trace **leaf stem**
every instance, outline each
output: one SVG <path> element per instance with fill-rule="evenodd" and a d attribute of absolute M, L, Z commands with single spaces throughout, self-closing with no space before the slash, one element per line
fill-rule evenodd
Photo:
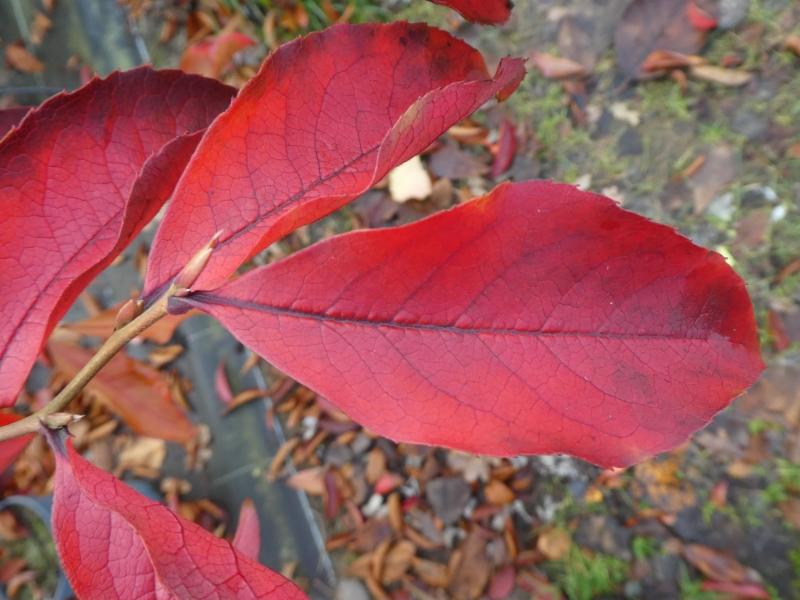
<path fill-rule="evenodd" d="M 0 428 L 0 442 L 29 433 L 39 431 L 42 419 L 65 408 L 84 388 L 91 379 L 129 342 L 150 326 L 168 314 L 167 306 L 170 299 L 181 289 L 174 284 L 150 306 L 137 317 L 116 331 L 105 341 L 94 355 L 65 387 L 51 400 L 46 405 L 27 417 Z"/>

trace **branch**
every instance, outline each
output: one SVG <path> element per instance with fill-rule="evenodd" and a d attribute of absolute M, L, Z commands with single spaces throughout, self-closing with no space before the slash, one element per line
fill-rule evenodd
<path fill-rule="evenodd" d="M 124 326 L 115 331 L 102 345 L 96 353 L 61 391 L 43 407 L 29 416 L 0 428 L 0 442 L 5 440 L 29 433 L 39 431 L 43 419 L 49 415 L 63 410 L 84 388 L 89 381 L 115 356 L 117 352 L 151 325 L 168 314 L 167 305 L 169 298 L 175 295 L 176 290 L 175 286 L 171 286 L 159 299 L 137 317 Z"/>
<path fill-rule="evenodd" d="M 136 304 L 128 303 L 121 308 L 117 318 L 122 320 L 121 326 L 104 342 L 95 354 L 63 389 L 43 407 L 27 417 L 0 428 L 0 442 L 39 430 L 47 416 L 61 411 L 79 394 L 93 377 L 129 342 L 150 326 L 168 314 L 168 304 L 171 297 L 187 295 L 191 286 L 205 267 L 222 234 L 218 232 L 209 242 L 194 255 L 168 288 L 155 302 L 140 314 L 131 320 L 132 314 L 131 309 Z"/>

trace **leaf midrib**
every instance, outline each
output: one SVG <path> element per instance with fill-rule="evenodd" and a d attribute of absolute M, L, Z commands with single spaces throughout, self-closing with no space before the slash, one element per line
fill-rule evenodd
<path fill-rule="evenodd" d="M 587 338 L 594 339 L 648 340 L 666 340 L 709 341 L 708 336 L 671 335 L 662 333 L 641 333 L 582 331 L 473 327 L 466 327 L 457 325 L 427 324 L 330 315 L 325 313 L 306 311 L 242 300 L 204 292 L 198 292 L 180 300 L 202 310 L 209 304 L 249 310 L 281 316 L 285 316 L 337 324 L 370 327 L 384 327 L 397 329 L 441 332 L 462 335 L 507 335 L 511 336 Z"/>

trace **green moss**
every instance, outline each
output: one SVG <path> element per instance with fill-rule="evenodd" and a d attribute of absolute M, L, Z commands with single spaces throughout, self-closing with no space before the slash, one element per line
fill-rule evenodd
<path fill-rule="evenodd" d="M 687 98 L 683 94 L 679 86 L 671 80 L 647 82 L 639 86 L 638 92 L 642 102 L 643 111 L 664 118 L 672 118 L 682 121 L 689 121 L 693 119 Z"/>
<path fill-rule="evenodd" d="M 19 540 L 7 541 L 0 543 L 0 547 L 6 554 L 6 559 L 19 558 L 24 560 L 28 568 L 37 574 L 36 579 L 37 587 L 46 590 L 54 590 L 57 582 L 57 570 L 58 560 L 50 532 L 46 524 L 27 510 L 20 510 L 17 514 L 30 532 L 27 536 Z M 34 599 L 33 590 L 25 584 L 16 596 L 22 600 Z"/>
<path fill-rule="evenodd" d="M 573 546 L 566 558 L 558 562 L 556 569 L 556 579 L 564 594 L 571 600 L 590 600 L 598 596 L 614 592 L 627 578 L 628 568 L 625 562 L 613 556 L 597 553 L 592 553 Z"/>
<path fill-rule="evenodd" d="M 657 555 L 660 551 L 660 544 L 656 539 L 649 537 L 637 536 L 632 540 L 631 548 L 633 555 L 636 559 L 643 561 Z"/>

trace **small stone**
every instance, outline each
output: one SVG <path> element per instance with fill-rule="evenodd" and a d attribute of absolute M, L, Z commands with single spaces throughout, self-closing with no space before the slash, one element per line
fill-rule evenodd
<path fill-rule="evenodd" d="M 735 211 L 734 198 L 733 194 L 729 192 L 716 197 L 708 206 L 706 210 L 708 214 L 721 220 L 727 222 L 731 220 Z"/>
<path fill-rule="evenodd" d="M 742 22 L 746 16 L 748 12 L 750 4 L 750 0 L 720 0 L 719 8 L 718 27 L 721 29 L 730 29 L 734 28 Z"/>
<path fill-rule="evenodd" d="M 437 516 L 448 526 L 454 523 L 462 516 L 471 495 L 471 488 L 461 477 L 445 477 L 432 480 L 427 485 L 425 491 L 426 498 Z"/>
<path fill-rule="evenodd" d="M 746 137 L 748 141 L 755 141 L 761 139 L 766 133 L 769 127 L 768 119 L 764 115 L 759 115 L 747 109 L 741 109 L 734 115 L 732 123 L 732 129 L 736 132 Z"/>
<path fill-rule="evenodd" d="M 773 208 L 770 215 L 770 221 L 775 223 L 783 219 L 787 214 L 787 209 L 785 205 L 781 204 Z"/>
<path fill-rule="evenodd" d="M 325 453 L 325 463 L 331 465 L 339 467 L 352 462 L 354 455 L 353 450 L 348 446 L 336 444 L 329 447 Z"/>
<path fill-rule="evenodd" d="M 617 143 L 617 150 L 620 156 L 637 156 L 642 154 L 643 150 L 643 143 L 640 135 L 634 128 L 628 128 L 620 137 Z"/>

